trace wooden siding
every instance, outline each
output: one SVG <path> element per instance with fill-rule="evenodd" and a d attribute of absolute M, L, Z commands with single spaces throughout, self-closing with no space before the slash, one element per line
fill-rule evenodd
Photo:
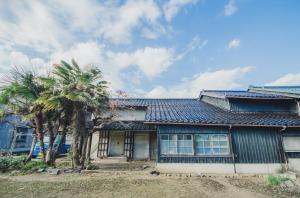
<path fill-rule="evenodd" d="M 232 111 L 239 112 L 291 112 L 298 113 L 297 106 L 295 101 L 289 101 L 291 100 L 285 101 L 265 100 L 261 100 L 241 99 L 229 99 L 230 106 L 230 110 Z"/>
<path fill-rule="evenodd" d="M 280 129 L 270 128 L 252 128 L 246 127 L 248 128 L 232 128 L 232 136 L 233 142 L 232 140 L 233 149 L 235 156 L 235 162 L 238 163 L 283 163 L 284 161 L 282 143 Z"/>
<path fill-rule="evenodd" d="M 227 99 L 217 98 L 209 96 L 204 96 L 206 95 L 202 96 L 201 101 L 202 101 L 206 103 L 219 107 L 223 109 L 230 110 L 230 106 L 228 101 Z"/>

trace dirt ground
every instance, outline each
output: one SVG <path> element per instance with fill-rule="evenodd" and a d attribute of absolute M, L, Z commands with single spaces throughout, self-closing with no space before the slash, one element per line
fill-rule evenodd
<path fill-rule="evenodd" d="M 232 176 L 220 176 L 208 175 L 204 176 L 174 175 L 164 174 L 156 176 L 150 174 L 146 171 L 104 171 L 99 173 L 63 174 L 54 176 L 47 173 L 18 176 L 0 175 L 0 198 L 16 198 L 39 197 L 39 198 L 60 197 L 68 198 L 87 197 L 91 198 L 96 197 L 147 197 L 151 198 L 160 197 L 168 197 L 172 198 L 177 197 L 241 197 L 245 198 L 250 197 L 300 197 L 300 191 L 296 190 L 290 192 L 278 187 L 270 187 L 265 184 L 264 178 L 260 177 Z"/>

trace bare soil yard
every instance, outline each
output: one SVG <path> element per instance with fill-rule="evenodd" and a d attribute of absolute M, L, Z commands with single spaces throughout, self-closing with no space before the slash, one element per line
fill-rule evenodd
<path fill-rule="evenodd" d="M 48 173 L 19 176 L 0 175 L 0 198 L 18 198 L 37 197 L 41 198 L 60 197 L 69 198 L 86 197 L 90 198 L 97 197 L 147 197 L 151 198 L 160 197 L 168 197 L 172 198 L 177 197 L 241 197 L 245 198 L 250 197 L 300 197 L 299 187 L 293 190 L 285 190 L 278 186 L 274 187 L 267 186 L 263 177 L 222 176 L 206 175 L 205 177 L 184 175 L 164 175 L 154 176 L 149 174 L 149 171 L 104 171 L 99 173 L 63 174 L 56 176 L 46 174 Z"/>

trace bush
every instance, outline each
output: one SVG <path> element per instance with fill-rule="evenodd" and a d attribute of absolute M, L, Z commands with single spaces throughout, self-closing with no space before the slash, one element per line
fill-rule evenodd
<path fill-rule="evenodd" d="M 0 157 L 0 171 L 3 172 L 11 171 L 16 170 L 20 170 L 20 171 L 25 173 L 28 172 L 33 172 L 38 170 L 39 169 L 46 168 L 46 166 L 44 162 L 42 161 L 32 161 L 26 162 L 26 156 L 12 157 L 6 156 L 4 157 Z"/>
<path fill-rule="evenodd" d="M 34 172 L 40 169 L 44 169 L 46 168 L 46 164 L 42 161 L 30 161 L 24 165 L 21 170 L 23 172 Z"/>
<path fill-rule="evenodd" d="M 26 156 L 13 157 L 5 156 L 4 157 L 0 157 L 0 171 L 3 172 L 9 171 L 12 170 L 20 170 L 25 164 L 26 160 Z"/>
<path fill-rule="evenodd" d="M 289 179 L 284 177 L 278 176 L 270 175 L 266 177 L 266 179 L 267 185 L 271 186 L 275 186 L 279 185 L 283 182 Z"/>

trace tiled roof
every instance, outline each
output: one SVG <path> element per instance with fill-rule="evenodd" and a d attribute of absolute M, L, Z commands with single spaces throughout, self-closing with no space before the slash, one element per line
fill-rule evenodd
<path fill-rule="evenodd" d="M 112 98 L 114 99 L 110 99 L 110 102 L 116 104 L 117 106 L 138 107 L 147 107 L 151 105 L 157 105 L 161 106 L 168 105 L 185 105 L 190 104 L 191 99 L 150 99 L 144 98 L 146 99 L 140 98 L 130 98 L 120 99 Z M 194 100 L 193 98 L 192 100 Z"/>
<path fill-rule="evenodd" d="M 300 86 L 250 86 L 248 90 L 248 91 L 255 92 L 271 94 L 283 95 L 284 96 L 300 98 Z"/>
<path fill-rule="evenodd" d="M 221 98 L 243 98 L 262 99 L 291 99 L 288 97 L 277 94 L 258 93 L 256 93 L 245 91 L 235 91 L 217 90 L 205 90 L 201 91 L 200 96 L 204 95 Z"/>
<path fill-rule="evenodd" d="M 300 116 L 293 113 L 286 113 L 276 112 L 272 113 L 268 112 L 249 113 L 233 112 L 222 109 L 206 103 L 197 99 L 124 99 L 123 102 L 121 98 L 118 103 L 126 104 L 131 106 L 144 104 L 142 105 L 146 107 L 146 110 L 145 122 L 154 123 L 172 123 L 201 124 L 224 125 L 248 125 L 271 126 L 300 126 Z"/>

